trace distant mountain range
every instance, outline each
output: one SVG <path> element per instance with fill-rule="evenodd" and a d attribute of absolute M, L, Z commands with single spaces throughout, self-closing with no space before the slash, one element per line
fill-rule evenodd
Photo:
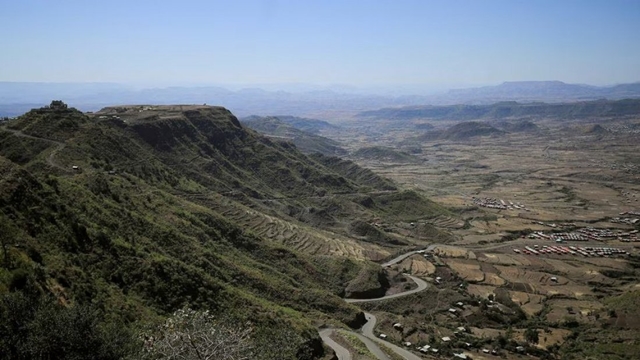
<path fill-rule="evenodd" d="M 521 103 L 513 101 L 495 103 L 488 105 L 457 105 L 392 107 L 358 113 L 355 117 L 366 121 L 377 120 L 456 120 L 465 121 L 483 119 L 491 120 L 515 118 L 577 118 L 604 117 L 640 115 L 640 99 L 626 99 L 622 100 L 602 100 L 559 103 Z"/>
<path fill-rule="evenodd" d="M 503 101 L 540 101 L 551 102 L 585 100 L 635 98 L 640 97 L 640 82 L 606 87 L 600 87 L 578 84 L 569 84 L 559 81 L 524 81 L 522 82 L 505 82 L 497 86 L 491 86 L 475 88 L 451 90 L 446 94 L 438 97 L 443 101 L 457 103 L 489 103 Z"/>
<path fill-rule="evenodd" d="M 102 83 L 34 83 L 0 82 L 0 116 L 17 116 L 36 106 L 48 104 L 52 99 L 60 99 L 80 109 L 87 111 L 97 110 L 107 105 L 140 103 L 169 104 L 173 103 L 208 104 L 225 106 L 239 116 L 287 114 L 297 116 L 315 116 L 322 114 L 339 119 L 339 114 L 346 112 L 357 112 L 388 107 L 428 105 L 477 104 L 490 104 L 502 101 L 535 102 L 546 102 L 553 103 L 605 99 L 614 100 L 628 98 L 640 98 L 640 83 L 623 84 L 606 87 L 563 83 L 559 81 L 528 81 L 524 82 L 506 82 L 496 86 L 452 90 L 438 95 L 422 96 L 388 96 L 326 90 L 305 91 L 301 92 L 269 91 L 251 88 L 233 91 L 220 87 L 211 86 L 199 87 L 173 87 L 138 89 L 120 84 Z"/>

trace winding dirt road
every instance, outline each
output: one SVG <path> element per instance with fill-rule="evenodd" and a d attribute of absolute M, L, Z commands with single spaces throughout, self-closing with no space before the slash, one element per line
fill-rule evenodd
<path fill-rule="evenodd" d="M 69 170 L 69 169 L 58 164 L 54 160 L 54 158 L 58 152 L 62 150 L 66 145 L 62 142 L 55 140 L 39 137 L 34 136 L 26 134 L 18 130 L 11 129 L 3 126 L 2 130 L 9 132 L 14 136 L 49 142 L 58 146 L 50 153 L 46 159 L 46 162 L 51 166 L 62 170 L 66 172 L 73 172 Z"/>

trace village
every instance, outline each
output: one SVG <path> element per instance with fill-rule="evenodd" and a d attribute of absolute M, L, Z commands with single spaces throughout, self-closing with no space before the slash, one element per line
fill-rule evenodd
<path fill-rule="evenodd" d="M 472 199 L 474 204 L 482 207 L 502 210 L 506 210 L 521 209 L 527 211 L 531 211 L 520 203 L 514 203 L 511 201 L 505 201 L 501 199 L 489 198 L 488 197 L 480 198 L 474 196 Z"/>
<path fill-rule="evenodd" d="M 638 230 L 625 231 L 621 230 L 600 229 L 589 227 L 587 228 L 583 228 L 570 232 L 561 232 L 547 233 L 540 231 L 534 232 L 529 235 L 529 239 L 543 239 L 553 241 L 560 243 L 567 241 L 597 241 L 618 240 L 624 242 L 636 242 L 640 241 L 638 234 Z"/>
<path fill-rule="evenodd" d="M 515 248 L 512 250 L 516 253 L 530 255 L 550 254 L 563 255 L 581 255 L 585 257 L 609 257 L 619 255 L 626 256 L 630 253 L 622 249 L 609 247 L 592 247 L 545 245 L 541 247 L 537 245 L 532 246 L 527 246 L 522 250 Z"/>

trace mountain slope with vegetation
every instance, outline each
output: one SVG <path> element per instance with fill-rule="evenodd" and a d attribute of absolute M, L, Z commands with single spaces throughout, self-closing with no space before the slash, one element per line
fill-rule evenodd
<path fill-rule="evenodd" d="M 250 323 L 258 342 L 262 333 L 277 339 L 279 329 L 288 331 L 288 343 L 298 358 L 318 358 L 324 351 L 315 327 L 323 323 L 357 327 L 365 321 L 360 311 L 340 298 L 370 259 L 386 257 L 392 244 L 367 244 L 349 236 L 349 222 L 320 221 L 335 210 L 351 216 L 373 217 L 434 216 L 444 209 L 415 195 L 410 214 L 393 199 L 404 199 L 391 183 L 354 164 L 322 156 L 306 157 L 289 144 L 273 141 L 243 128 L 227 109 L 203 106 L 135 106 L 106 108 L 90 116 L 56 102 L 49 107 L 36 109 L 0 127 L 0 216 L 2 259 L 0 270 L 0 330 L 2 337 L 0 352 L 12 358 L 46 358 L 60 349 L 52 345 L 37 356 L 23 350 L 24 338 L 39 342 L 37 326 L 57 321 L 64 325 L 65 316 L 73 316 L 97 329 L 97 343 L 109 344 L 110 336 L 135 348 L 137 328 L 158 322 L 180 308 L 206 309 L 240 324 Z M 21 306 L 37 309 L 16 324 L 15 311 Z M 94 358 L 121 358 L 124 354 L 106 346 L 103 355 Z M 77 334 L 70 334 L 63 340 L 78 345 Z M 77 358 L 86 357 L 86 349 L 79 347 Z M 77 313 L 67 313 L 65 309 L 79 309 Z M 334 247 L 351 250 L 340 253 Z"/>

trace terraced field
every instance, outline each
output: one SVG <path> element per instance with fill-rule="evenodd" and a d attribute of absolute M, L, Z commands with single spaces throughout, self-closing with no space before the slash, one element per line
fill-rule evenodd
<path fill-rule="evenodd" d="M 374 244 L 363 243 L 340 234 L 335 233 L 308 226 L 293 219 L 289 221 L 257 211 L 216 194 L 203 194 L 196 196 L 191 196 L 190 200 L 203 204 L 214 209 L 226 218 L 236 223 L 248 231 L 260 236 L 282 244 L 295 250 L 314 255 L 329 255 L 350 257 L 356 259 L 380 260 L 389 256 L 390 252 Z"/>
<path fill-rule="evenodd" d="M 458 229 L 465 225 L 460 219 L 449 216 L 444 215 L 440 215 L 432 219 L 429 219 L 427 222 L 435 226 L 440 228 L 453 229 Z"/>

